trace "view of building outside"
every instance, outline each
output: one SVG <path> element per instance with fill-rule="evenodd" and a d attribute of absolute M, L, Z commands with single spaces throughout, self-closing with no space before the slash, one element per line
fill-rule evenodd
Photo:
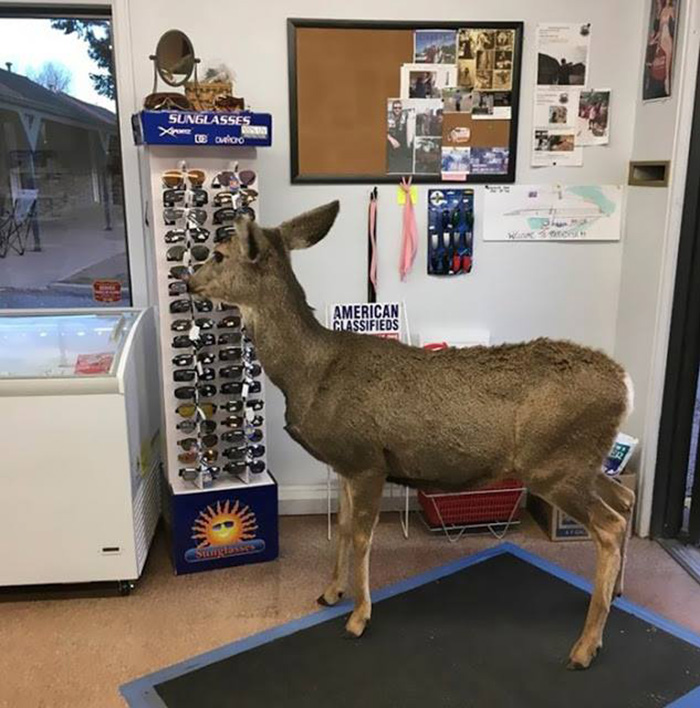
<path fill-rule="evenodd" d="M 0 8 L 0 309 L 129 306 L 131 302 L 124 210 L 121 157 L 117 123 L 110 20 L 3 18 Z"/>

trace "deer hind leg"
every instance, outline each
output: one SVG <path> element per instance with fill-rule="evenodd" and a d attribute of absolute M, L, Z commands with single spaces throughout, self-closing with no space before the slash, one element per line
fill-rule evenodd
<path fill-rule="evenodd" d="M 590 533 L 596 546 L 597 558 L 594 587 L 582 633 L 570 652 L 568 669 L 584 669 L 588 667 L 602 646 L 603 631 L 609 612 L 613 591 L 621 565 L 621 550 L 624 542 L 626 522 L 624 516 L 606 503 L 595 487 L 599 485 L 588 477 L 581 480 L 581 485 L 556 487 L 549 491 L 542 493 L 535 491 L 567 514 L 586 526 Z M 593 474 L 603 474 L 597 471 Z"/>
<path fill-rule="evenodd" d="M 625 532 L 622 544 L 620 567 L 614 587 L 614 596 L 618 597 L 623 594 L 626 552 L 631 531 L 631 520 L 635 498 L 634 492 L 604 474 L 599 474 L 596 478 L 596 490 L 606 504 L 622 515 L 625 521 Z"/>
<path fill-rule="evenodd" d="M 339 475 L 340 484 L 338 520 L 338 534 L 335 563 L 331 581 L 321 596 L 317 600 L 320 605 L 333 606 L 343 597 L 347 584 L 349 569 L 349 559 L 352 540 L 352 532 L 351 521 L 352 509 L 347 480 Z"/>
<path fill-rule="evenodd" d="M 369 587 L 369 558 L 373 533 L 378 517 L 382 492 L 385 480 L 383 474 L 369 472 L 347 480 L 351 512 L 351 531 L 354 554 L 354 609 L 346 625 L 346 631 L 354 638 L 362 635 L 371 616 L 371 601 Z"/>

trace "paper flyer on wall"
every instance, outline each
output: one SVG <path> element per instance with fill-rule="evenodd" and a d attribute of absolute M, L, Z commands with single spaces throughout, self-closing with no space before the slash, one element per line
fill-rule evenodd
<path fill-rule="evenodd" d="M 454 65 L 456 61 L 457 41 L 457 30 L 414 30 L 414 62 L 424 64 L 449 64 Z"/>
<path fill-rule="evenodd" d="M 457 70 L 455 65 L 410 63 L 402 65 L 400 76 L 400 98 L 428 98 L 441 99 L 443 88 L 455 86 L 457 82 Z"/>
<path fill-rule="evenodd" d="M 624 190 L 621 185 L 592 185 L 574 186 L 552 185 L 486 185 L 484 195 L 484 240 L 499 241 L 618 241 L 621 236 L 621 220 Z"/>
<path fill-rule="evenodd" d="M 609 144 L 610 101 L 611 91 L 607 89 L 581 90 L 578 112 L 576 146 L 592 146 Z"/>
<path fill-rule="evenodd" d="M 542 23 L 537 26 L 537 47 L 538 63 L 537 84 L 541 86 L 586 86 L 589 61 L 590 36 L 591 28 L 590 23 L 574 23 L 570 24 L 556 23 Z"/>
<path fill-rule="evenodd" d="M 533 167 L 558 166 L 581 166 L 583 162 L 583 149 L 576 144 L 576 136 L 578 125 L 579 90 L 566 87 L 536 87 L 533 123 L 533 139 L 531 163 Z"/>

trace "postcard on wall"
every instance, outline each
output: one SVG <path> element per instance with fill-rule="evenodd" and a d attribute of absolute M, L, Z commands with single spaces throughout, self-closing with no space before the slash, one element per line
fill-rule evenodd
<path fill-rule="evenodd" d="M 589 22 L 584 24 L 539 24 L 537 30 L 537 43 L 538 63 L 537 84 L 543 86 L 586 86 L 589 58 L 590 38 L 591 26 Z"/>
<path fill-rule="evenodd" d="M 512 97 L 511 92 L 494 92 L 474 91 L 472 99 L 472 117 L 475 119 L 492 119 L 509 120 L 512 114 L 511 107 Z"/>
<path fill-rule="evenodd" d="M 441 64 L 456 64 L 457 42 L 457 34 L 456 30 L 416 30 L 414 33 L 414 63 Z"/>
<path fill-rule="evenodd" d="M 531 164 L 534 167 L 549 167 L 560 166 L 579 167 L 583 165 L 583 148 L 576 146 L 576 128 L 564 129 L 558 129 L 534 128 Z"/>
<path fill-rule="evenodd" d="M 422 64 L 404 64 L 401 68 L 401 98 L 430 98 L 441 99 L 443 88 L 457 85 L 457 66 L 437 64 L 428 65 Z"/>
<path fill-rule="evenodd" d="M 442 147 L 442 153 L 441 176 L 443 180 L 456 181 L 466 181 L 470 167 L 470 147 Z"/>
<path fill-rule="evenodd" d="M 576 146 L 591 146 L 609 144 L 610 97 L 611 93 L 609 89 L 596 89 L 594 90 L 584 90 L 580 92 L 580 99 L 578 111 L 578 120 L 576 140 Z"/>
<path fill-rule="evenodd" d="M 470 172 L 473 174 L 507 174 L 508 170 L 509 156 L 509 149 L 500 147 L 482 148 L 472 147 L 470 155 Z"/>
<path fill-rule="evenodd" d="M 471 113 L 472 109 L 472 91 L 462 87 L 458 86 L 444 88 L 442 92 L 443 108 L 444 112 L 456 112 Z"/>
<path fill-rule="evenodd" d="M 673 68 L 675 61 L 676 38 L 678 34 L 678 28 L 681 0 L 670 1 L 652 0 L 649 19 L 644 66 L 643 87 L 643 101 L 669 98 L 672 92 Z"/>
<path fill-rule="evenodd" d="M 413 168 L 413 149 L 415 138 L 415 108 L 409 105 L 410 102 L 397 98 L 387 100 L 387 136 L 386 145 L 387 153 L 386 168 L 388 173 L 407 174 L 411 173 Z"/>
<path fill-rule="evenodd" d="M 621 185 L 560 186 L 559 185 L 486 185 L 484 195 L 484 240 L 499 241 L 618 241 L 621 235 L 621 219 L 624 191 Z"/>

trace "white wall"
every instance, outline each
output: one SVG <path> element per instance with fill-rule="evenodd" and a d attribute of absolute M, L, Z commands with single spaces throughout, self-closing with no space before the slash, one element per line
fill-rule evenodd
<path fill-rule="evenodd" d="M 274 146 L 258 151 L 263 221 L 273 224 L 307 208 L 340 197 L 342 211 L 333 233 L 315 249 L 294 256 L 294 266 L 311 302 L 321 313 L 328 302 L 365 300 L 367 194 L 371 185 L 294 186 L 290 185 L 286 17 L 441 20 L 523 20 L 525 24 L 517 182 L 624 183 L 632 144 L 640 73 L 644 7 L 640 0 L 560 0 L 502 0 L 490 3 L 462 0 L 435 0 L 431 3 L 389 0 L 357 0 L 352 4 L 302 0 L 249 3 L 202 0 L 194 4 L 161 0 L 118 0 L 117 8 L 128 10 L 136 97 L 151 91 L 151 64 L 148 59 L 163 31 L 176 27 L 188 33 L 204 65 L 221 60 L 234 69 L 238 78 L 236 90 L 255 109 L 273 113 Z M 406 284 L 398 282 L 398 260 L 401 216 L 393 186 L 381 186 L 378 224 L 380 299 L 406 301 L 412 332 L 443 326 L 447 335 L 474 328 L 490 330 L 492 341 L 518 340 L 541 335 L 565 337 L 613 351 L 616 337 L 616 316 L 623 256 L 623 243 L 579 244 L 518 244 L 484 243 L 481 238 L 481 188 L 476 188 L 476 236 L 474 273 L 465 277 L 441 279 L 426 276 L 426 186 L 419 187 L 418 227 L 421 238 L 416 265 Z M 611 145 L 587 149 L 583 168 L 530 169 L 529 140 L 536 55 L 534 46 L 536 23 L 545 21 L 592 22 L 590 86 L 613 89 Z M 325 470 L 284 434 L 281 397 L 273 392 L 268 407 L 270 466 L 282 484 L 281 498 L 322 496 Z M 122 104 L 122 111 L 139 108 Z"/>
<path fill-rule="evenodd" d="M 629 187 L 624 251 L 621 278 L 615 355 L 627 369 L 635 382 L 636 400 L 635 411 L 627 426 L 630 433 L 641 438 L 640 455 L 633 461 L 641 475 L 637 532 L 648 535 L 658 438 L 678 244 L 682 212 L 700 38 L 700 3 L 694 0 L 681 3 L 680 40 L 677 47 L 672 97 L 668 100 L 640 103 L 634 126 L 633 160 L 671 160 L 671 179 L 669 188 Z M 649 4 L 648 0 L 644 4 L 646 18 Z M 636 101 L 641 101 L 641 87 Z"/>

